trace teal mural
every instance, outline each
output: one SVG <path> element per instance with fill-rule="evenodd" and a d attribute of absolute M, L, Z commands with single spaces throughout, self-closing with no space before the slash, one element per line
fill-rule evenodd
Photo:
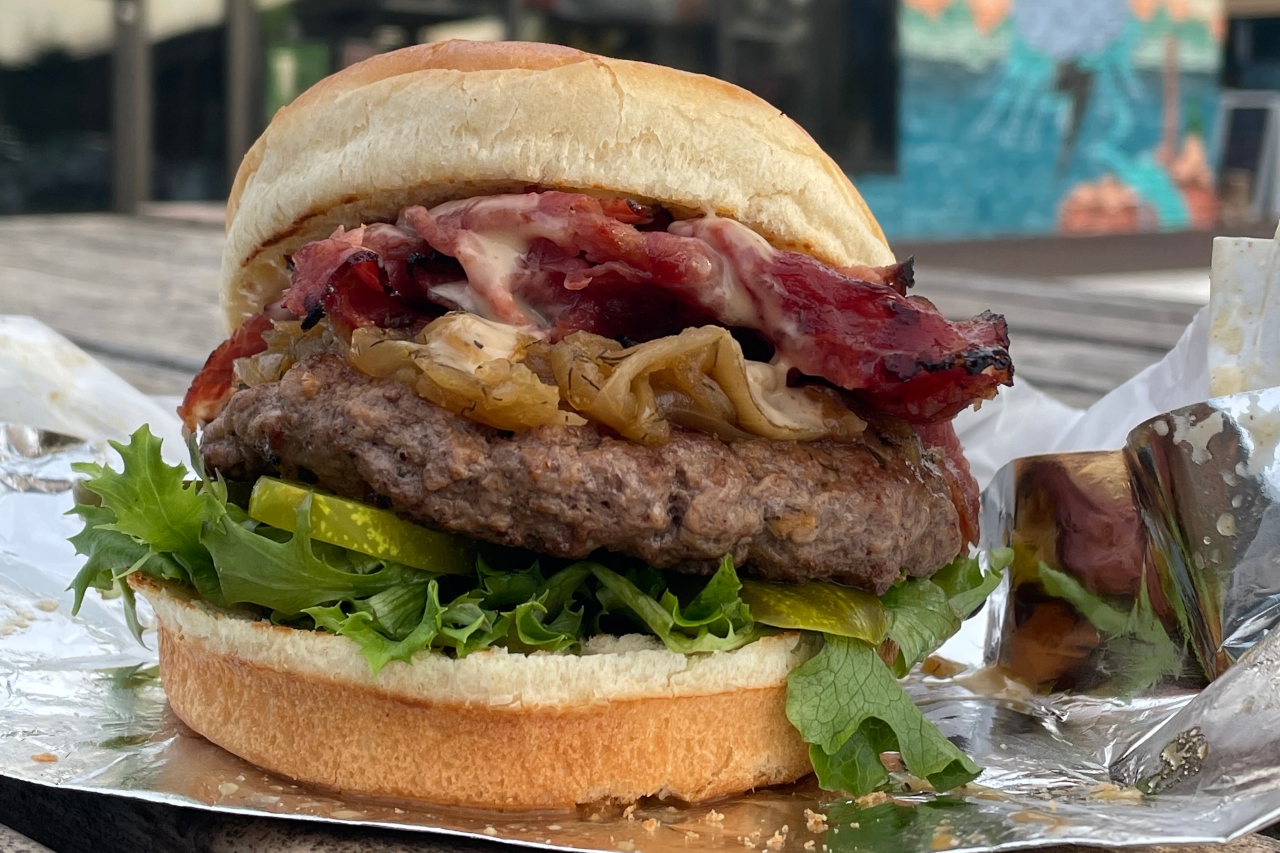
<path fill-rule="evenodd" d="M 896 175 L 854 177 L 890 237 L 940 239 L 1003 234 L 1088 233 L 1211 227 L 1218 210 L 1206 151 L 1215 113 L 1223 20 L 1220 0 L 904 0 L 899 15 L 901 62 L 899 170 Z"/>

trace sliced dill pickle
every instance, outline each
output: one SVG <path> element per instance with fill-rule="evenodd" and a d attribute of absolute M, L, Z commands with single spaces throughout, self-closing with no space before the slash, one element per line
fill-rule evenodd
<path fill-rule="evenodd" d="M 884 606 L 877 597 L 867 592 L 822 581 L 813 581 L 800 585 L 773 583 L 744 579 L 740 595 L 756 621 L 773 627 L 821 632 L 859 639 L 874 645 L 884 640 L 888 631 L 888 622 Z"/>
<path fill-rule="evenodd" d="M 476 543 L 467 537 L 431 530 L 400 518 L 392 512 L 314 490 L 302 485 L 269 477 L 260 477 L 253 487 L 248 512 L 251 518 L 280 529 L 295 531 L 297 510 L 307 496 L 311 496 L 311 538 L 364 554 L 436 573 L 468 574 L 475 571 Z"/>

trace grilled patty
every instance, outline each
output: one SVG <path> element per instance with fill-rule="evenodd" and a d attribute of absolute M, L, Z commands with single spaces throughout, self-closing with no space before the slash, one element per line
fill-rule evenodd
<path fill-rule="evenodd" d="M 428 526 L 567 558 L 584 557 L 601 548 L 638 557 L 656 568 L 708 572 L 728 553 L 749 577 L 795 582 L 826 578 L 882 594 L 901 575 L 929 575 L 961 550 L 958 516 L 936 454 L 901 436 L 875 447 L 829 442 L 725 441 L 703 433 L 675 430 L 667 444 L 651 448 L 613 437 L 597 426 L 543 427 L 519 435 L 493 429 L 436 406 L 400 382 L 369 378 L 333 355 L 317 355 L 296 363 L 279 381 L 237 391 L 223 412 L 205 429 L 200 446 L 207 466 L 237 480 L 271 473 L 315 483 L 339 494 L 389 508 Z"/>

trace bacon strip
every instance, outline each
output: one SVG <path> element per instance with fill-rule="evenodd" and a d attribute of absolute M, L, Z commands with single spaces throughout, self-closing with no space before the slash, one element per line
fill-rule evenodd
<path fill-rule="evenodd" d="M 917 425 L 942 423 L 1012 380 L 1004 318 L 987 313 L 960 323 L 948 322 L 927 299 L 905 296 L 914 276 L 911 262 L 880 268 L 831 268 L 804 254 L 776 250 L 758 235 L 732 220 L 709 217 L 665 224 L 662 212 L 627 200 L 601 200 L 575 193 L 530 193 L 472 198 L 428 209 L 407 207 L 396 225 L 379 224 L 343 231 L 305 246 L 295 254 L 293 282 L 281 303 L 308 324 L 327 314 L 341 333 L 363 326 L 417 329 L 444 308 L 468 310 L 554 340 L 578 330 L 641 341 L 709 323 L 753 331 L 802 377 L 818 378 L 848 391 L 858 403 Z M 202 373 L 193 386 L 217 384 Z M 184 403 L 184 417 L 204 417 Z"/>
<path fill-rule="evenodd" d="M 993 397 L 999 385 L 1013 382 L 1007 328 L 1003 318 L 989 312 L 958 324 L 948 320 L 925 298 L 904 296 L 891 286 L 855 279 L 798 252 L 777 252 L 738 223 L 723 219 L 700 219 L 675 224 L 672 230 L 700 239 L 718 250 L 755 306 L 756 323 L 742 322 L 767 337 L 781 356 L 802 373 L 822 378 L 861 397 L 874 409 L 921 425 L 947 420 L 974 402 Z"/>
<path fill-rule="evenodd" d="M 377 224 L 346 231 L 340 228 L 331 237 L 307 244 L 293 256 L 293 282 L 281 300 L 283 307 L 303 319 L 304 330 L 328 314 L 337 329 L 346 334 L 362 325 L 386 328 L 417 328 L 441 313 L 440 298 L 433 297 L 432 290 L 453 282 L 465 282 L 465 274 L 455 260 L 439 254 L 417 235 L 392 225 Z"/>
<path fill-rule="evenodd" d="M 434 247 L 459 259 L 479 309 L 490 318 L 555 337 L 577 329 L 609 334 L 600 321 L 611 314 L 666 314 L 686 318 L 690 310 L 727 326 L 756 330 L 775 348 L 777 355 L 802 373 L 824 379 L 855 394 L 872 408 L 918 424 L 945 421 L 973 402 L 993 397 L 999 384 L 1011 384 L 1012 368 L 1004 319 L 988 313 L 959 324 L 947 320 L 926 299 L 904 296 L 913 274 L 909 264 L 880 269 L 835 270 L 804 254 L 776 250 L 760 237 L 735 221 L 710 217 L 673 223 L 666 232 L 642 231 L 610 216 L 595 198 L 550 192 L 515 196 L 489 196 L 446 204 L 429 211 L 417 206 L 404 210 L 401 219 Z M 550 264 L 547 243 L 560 253 Z M 671 297 L 683 305 L 683 312 L 672 311 Z M 853 278 L 852 272 L 878 281 Z"/>
<path fill-rule="evenodd" d="M 194 379 L 177 411 L 187 429 L 194 429 L 198 423 L 207 423 L 219 413 L 231 395 L 234 376 L 234 363 L 237 359 L 252 356 L 268 348 L 262 334 L 272 328 L 272 319 L 264 312 L 247 321 L 211 353 L 201 370 Z"/>

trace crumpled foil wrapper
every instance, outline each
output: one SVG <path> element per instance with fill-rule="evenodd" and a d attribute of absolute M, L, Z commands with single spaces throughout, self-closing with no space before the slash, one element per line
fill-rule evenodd
<path fill-rule="evenodd" d="M 984 492 L 982 525 L 985 544 L 1011 546 L 1015 553 L 1003 622 L 992 634 L 988 656 L 1034 687 L 1122 691 L 1147 688 L 1159 680 L 1193 683 L 1219 678 L 1280 621 L 1280 387 L 1208 400 L 1152 418 L 1133 429 L 1121 450 L 1049 454 L 1018 459 L 1003 468 Z M 1162 671 L 1152 668 L 1152 660 L 1163 651 L 1182 654 Z M 1071 590 L 1053 575 L 1068 577 L 1077 586 Z"/>
<path fill-rule="evenodd" d="M 1164 682 L 1125 697 L 1097 689 L 1081 693 L 1036 693 L 1002 666 L 983 664 L 981 647 L 960 673 L 944 679 L 945 664 L 911 676 L 907 689 L 932 720 L 986 769 L 976 783 L 945 796 L 912 791 L 912 780 L 899 779 L 898 793 L 850 801 L 803 783 L 696 806 L 654 801 L 629 810 L 606 805 L 569 812 L 510 813 L 441 808 L 416 803 L 366 799 L 299 785 L 256 768 L 193 734 L 167 709 L 153 650 L 137 645 L 125 627 L 119 603 L 90 595 L 75 619 L 66 587 L 80 565 L 65 537 L 78 531 L 78 519 L 63 515 L 72 503 L 70 462 L 100 458 L 102 449 L 36 429 L 0 427 L 0 773 L 25 781 L 224 812 L 422 831 L 553 849 L 651 851 L 727 848 L 860 851 L 988 851 L 1064 844 L 1123 845 L 1224 842 L 1280 817 L 1280 747 L 1272 736 L 1280 714 L 1280 633 L 1262 641 L 1205 690 L 1185 679 Z M 1261 635 L 1280 572 L 1264 570 L 1276 524 L 1270 512 L 1273 445 L 1248 414 L 1280 400 L 1270 392 L 1248 400 L 1216 401 L 1199 410 L 1167 416 L 1168 435 L 1152 422 L 1134 432 L 1133 465 L 1153 470 L 1151 505 L 1168 508 L 1169 533 L 1184 551 L 1166 560 L 1171 582 L 1186 585 L 1179 572 L 1187 568 L 1196 596 L 1187 600 L 1187 618 L 1220 604 L 1220 620 L 1194 619 L 1211 638 L 1231 639 L 1233 651 Z M 988 512 L 999 514 L 1000 482 L 1033 484 L 1004 471 L 989 494 Z M 996 603 L 990 654 L 998 654 L 1006 609 Z M 1236 517 L 1234 537 L 1217 531 L 1222 504 Z M 1219 472 L 1236 471 L 1234 485 Z"/>

